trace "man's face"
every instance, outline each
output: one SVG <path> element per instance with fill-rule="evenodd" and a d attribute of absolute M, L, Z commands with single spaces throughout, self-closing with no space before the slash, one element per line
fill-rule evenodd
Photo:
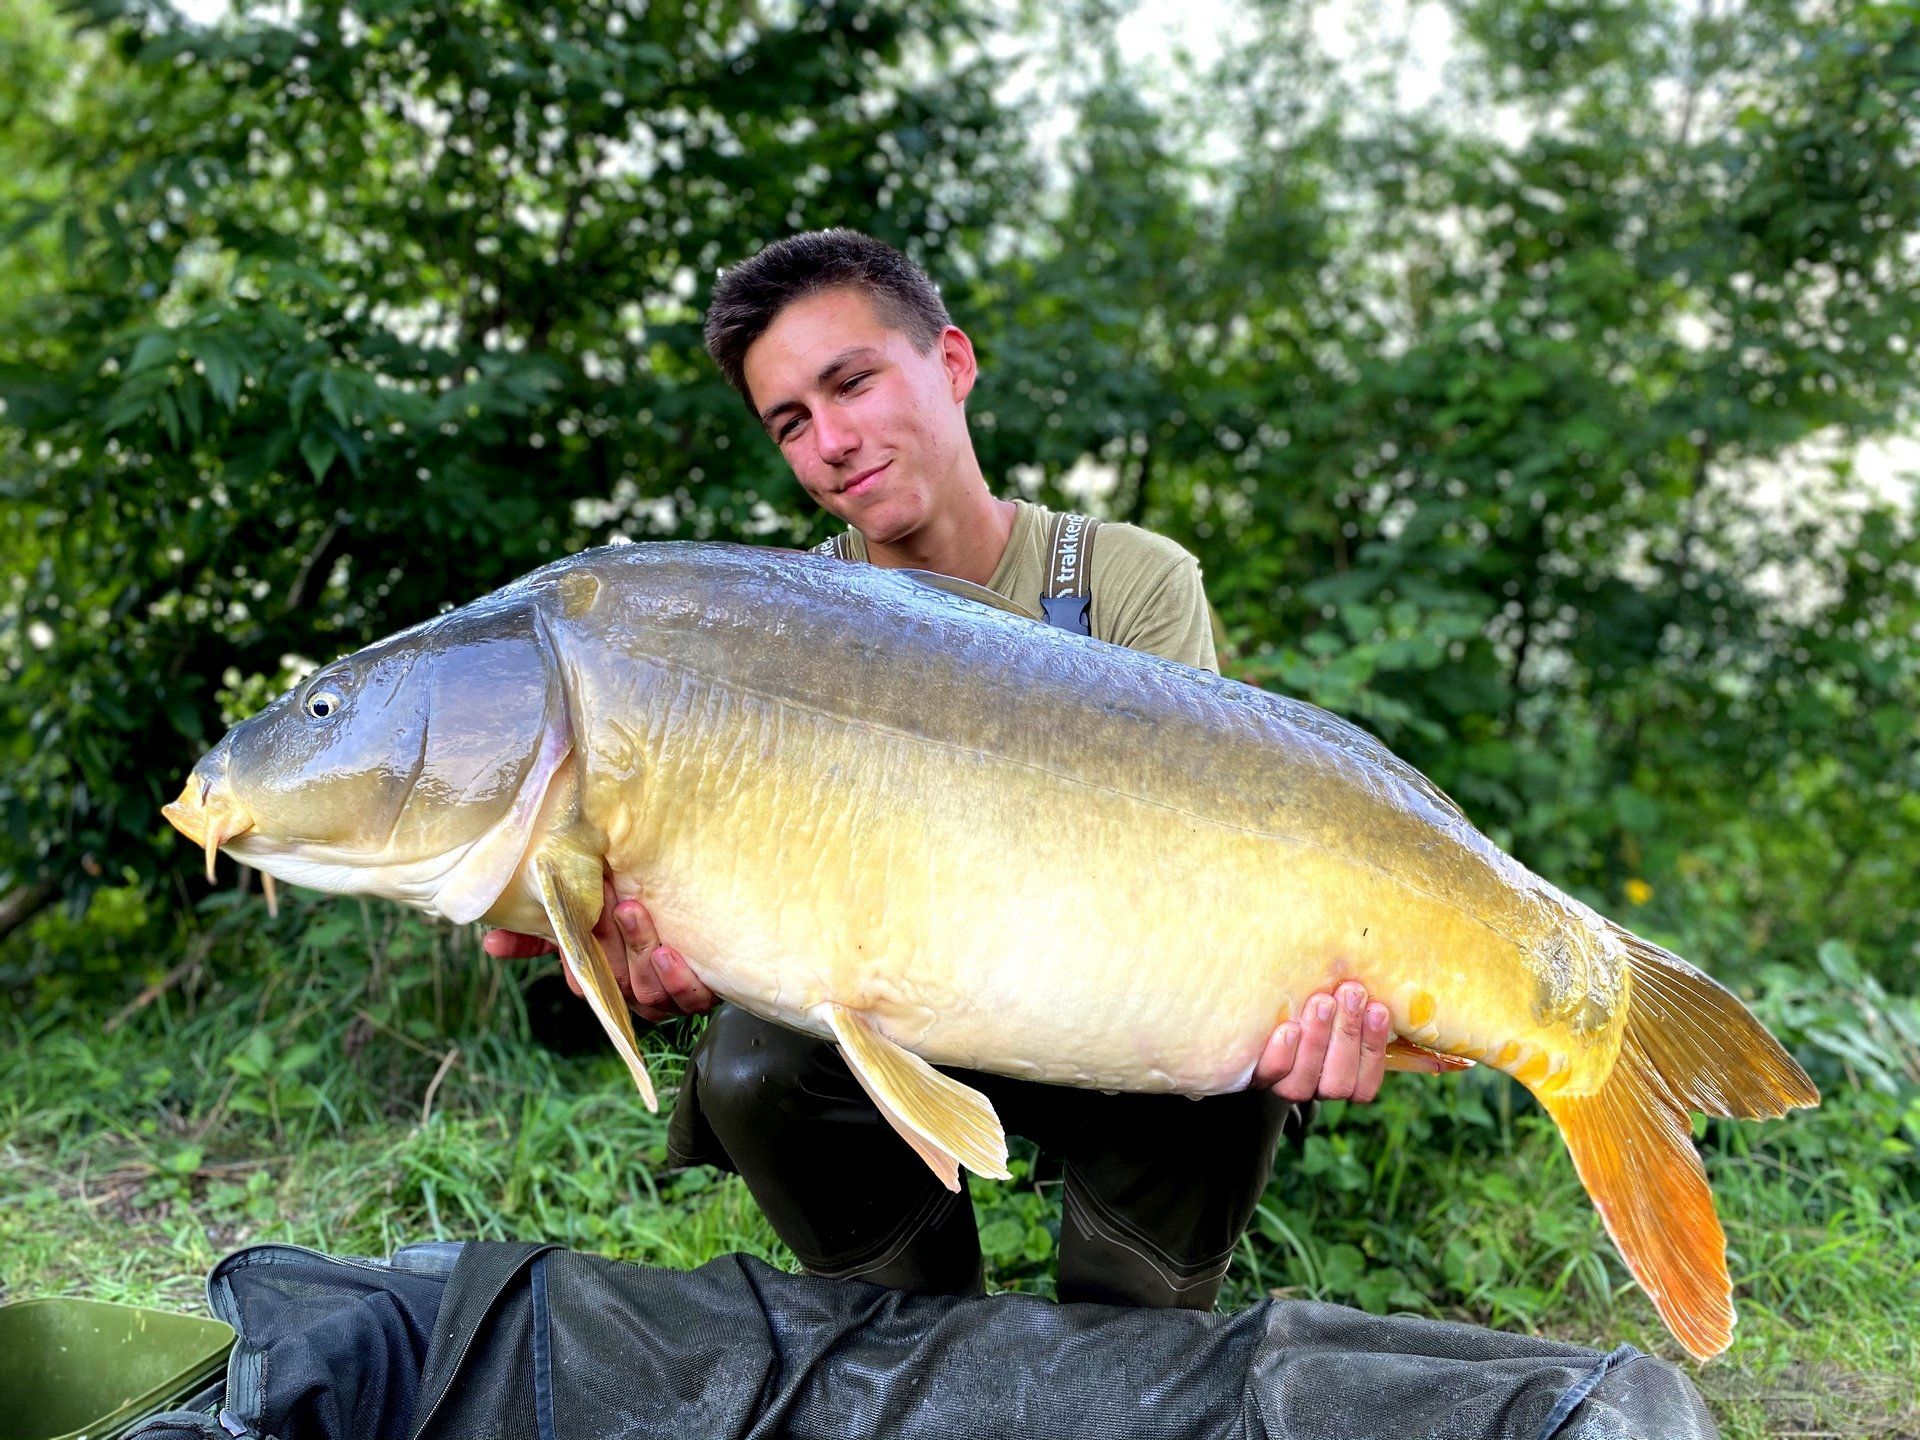
<path fill-rule="evenodd" d="M 863 292 L 840 287 L 791 303 L 747 350 L 743 371 L 757 414 L 809 495 L 826 510 L 881 544 L 905 536 L 924 522 L 942 486 L 963 474 L 961 460 L 970 450 L 962 404 L 976 375 L 971 347 L 962 332 L 950 326 L 926 354 L 919 353 L 906 333 L 885 324 Z"/>

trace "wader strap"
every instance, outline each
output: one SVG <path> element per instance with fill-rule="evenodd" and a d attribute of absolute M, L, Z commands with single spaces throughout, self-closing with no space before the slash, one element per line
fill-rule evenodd
<path fill-rule="evenodd" d="M 840 560 L 852 562 L 855 558 L 852 551 L 850 532 L 840 532 L 813 548 L 815 553 L 830 555 Z"/>
<path fill-rule="evenodd" d="M 1078 514 L 1056 514 L 1051 521 L 1047 563 L 1041 601 L 1045 623 L 1080 635 L 1090 635 L 1090 570 L 1093 541 L 1100 522 Z"/>

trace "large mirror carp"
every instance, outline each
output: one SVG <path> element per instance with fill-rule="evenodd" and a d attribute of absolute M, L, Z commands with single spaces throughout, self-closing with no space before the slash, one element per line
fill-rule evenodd
<path fill-rule="evenodd" d="M 296 885 L 391 897 L 436 915 L 553 936 L 648 1102 L 655 1100 L 612 970 L 592 936 L 607 871 L 621 897 L 639 896 L 703 983 L 762 1016 L 836 1041 L 877 1107 L 941 1178 L 1005 1175 L 1006 1137 L 987 1099 L 932 1067 L 942 1063 L 1075 1086 L 1206 1095 L 1244 1088 L 1272 1029 L 1308 996 L 1351 976 L 1389 1007 L 1400 1046 L 1495 1066 L 1526 1086 L 1555 1120 L 1612 1239 L 1676 1336 L 1702 1359 L 1727 1347 L 1734 1321 L 1723 1234 L 1691 1135 L 1689 1112 L 1759 1119 L 1818 1102 L 1807 1075 L 1726 988 L 1544 881 L 1489 842 L 1438 788 L 1368 735 L 1315 706 L 1037 623 L 965 582 L 750 547 L 661 542 L 588 551 L 326 666 L 225 737 L 196 767 L 168 818 L 196 843 Z"/>

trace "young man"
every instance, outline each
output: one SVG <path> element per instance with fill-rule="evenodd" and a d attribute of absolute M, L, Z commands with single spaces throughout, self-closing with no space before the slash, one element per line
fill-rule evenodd
<path fill-rule="evenodd" d="M 972 346 L 921 269 L 883 243 L 852 231 L 794 235 L 724 273 L 705 325 L 708 349 L 810 496 L 850 528 L 837 544 L 845 559 L 945 573 L 984 585 L 1038 617 L 1053 516 L 1042 507 L 992 496 L 974 454 L 964 406 L 979 374 Z M 1246 1092 L 1203 1099 L 1084 1091 L 962 1071 L 958 1077 L 989 1095 L 1009 1132 L 1025 1135 L 1066 1161 L 1057 1293 L 1061 1299 L 1210 1308 L 1269 1175 L 1283 1127 L 1301 1103 L 1320 1098 L 1371 1100 L 1382 1081 L 1388 1014 L 1352 982 L 1303 1005 L 1301 1020 L 1277 1028 Z M 721 1004 L 689 1068 L 669 1129 L 674 1161 L 737 1170 L 778 1232 L 810 1271 L 937 1293 L 977 1293 L 983 1284 L 981 1257 L 968 1194 L 948 1192 L 880 1116 L 832 1045 Z M 1208 669 L 1218 669 L 1198 563 L 1176 543 L 1130 525 L 1104 524 L 1092 543 L 1087 621 L 1093 636 Z M 597 932 L 640 1015 L 653 1020 L 714 1009 L 716 999 L 658 934 L 641 903 L 610 904 Z M 486 942 L 495 955 L 539 954 L 546 942 L 495 931 Z"/>

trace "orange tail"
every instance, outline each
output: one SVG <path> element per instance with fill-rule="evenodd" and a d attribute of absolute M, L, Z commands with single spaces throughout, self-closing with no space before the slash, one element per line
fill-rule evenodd
<path fill-rule="evenodd" d="M 1689 1110 L 1722 1117 L 1763 1118 L 1819 1103 L 1818 1091 L 1796 1062 L 1732 993 L 1681 959 L 1615 926 L 1628 948 L 1631 979 L 1627 1028 L 1619 1058 L 1604 1085 L 1591 1096 L 1540 1095 L 1562 1132 L 1578 1172 L 1620 1253 L 1670 1329 L 1695 1359 L 1706 1360 L 1729 1345 L 1734 1321 L 1724 1239 L 1701 1162 L 1692 1144 Z"/>

